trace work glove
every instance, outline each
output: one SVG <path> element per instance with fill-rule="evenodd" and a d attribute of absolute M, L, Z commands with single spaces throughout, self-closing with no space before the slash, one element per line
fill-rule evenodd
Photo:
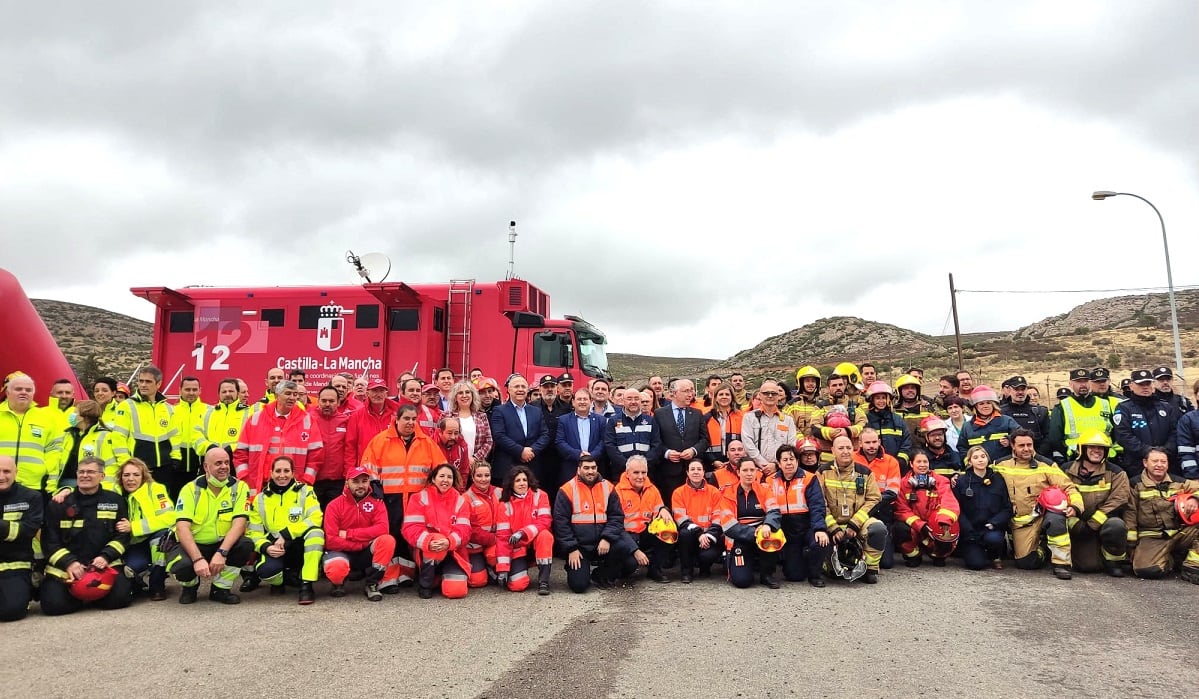
<path fill-rule="evenodd" d="M 510 536 L 508 540 L 510 546 L 514 547 L 518 546 L 522 539 L 522 533 L 517 533 Z"/>
<path fill-rule="evenodd" d="M 890 490 L 884 490 L 881 495 L 881 505 L 889 505 L 895 502 L 897 498 L 897 492 Z"/>

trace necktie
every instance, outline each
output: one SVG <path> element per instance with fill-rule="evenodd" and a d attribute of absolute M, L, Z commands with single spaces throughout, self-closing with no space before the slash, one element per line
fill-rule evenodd
<path fill-rule="evenodd" d="M 685 431 L 685 425 L 684 412 L 680 409 L 676 409 L 676 422 L 677 426 L 680 436 L 683 436 Z"/>

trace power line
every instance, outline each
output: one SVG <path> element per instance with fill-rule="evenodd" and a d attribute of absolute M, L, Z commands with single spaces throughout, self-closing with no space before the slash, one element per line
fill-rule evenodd
<path fill-rule="evenodd" d="M 1060 294 L 1093 293 L 1136 292 L 1161 292 L 1168 291 L 1170 287 L 1139 287 L 1135 288 L 1093 289 L 1058 290 L 999 290 L 993 289 L 979 290 L 955 289 L 958 294 L 968 293 L 981 294 Z M 1188 285 L 1184 286 L 1175 286 L 1175 290 L 1190 290 L 1199 289 L 1199 285 Z"/>

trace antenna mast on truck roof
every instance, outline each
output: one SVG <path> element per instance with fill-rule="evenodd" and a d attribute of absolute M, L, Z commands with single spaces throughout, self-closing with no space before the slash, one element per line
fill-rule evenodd
<path fill-rule="evenodd" d="M 509 228 L 508 241 L 510 245 L 510 254 L 507 273 L 506 280 L 511 280 L 514 276 L 514 249 L 517 236 L 516 229 L 516 223 L 513 219 L 509 224 Z"/>

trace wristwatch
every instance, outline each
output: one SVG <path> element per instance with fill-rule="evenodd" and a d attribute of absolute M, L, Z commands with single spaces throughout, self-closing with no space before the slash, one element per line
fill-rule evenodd
<path fill-rule="evenodd" d="M 228 556 L 228 551 L 222 548 L 220 548 L 215 552 L 225 558 L 229 557 Z"/>

